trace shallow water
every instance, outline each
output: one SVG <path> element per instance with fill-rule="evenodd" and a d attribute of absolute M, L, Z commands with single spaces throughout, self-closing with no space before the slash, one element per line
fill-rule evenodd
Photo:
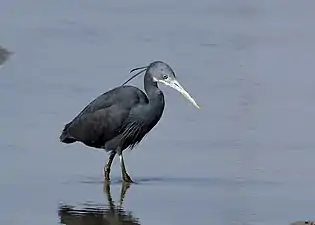
<path fill-rule="evenodd" d="M 55 225 L 60 223 L 69 224 L 163 224 L 167 225 L 240 224 L 278 225 L 291 223 L 298 220 L 314 219 L 314 175 L 315 140 L 313 136 L 315 129 L 313 98 L 315 79 L 314 73 L 315 3 L 311 1 L 254 1 L 244 0 L 240 1 L 198 0 L 193 3 L 188 1 L 141 1 L 125 2 L 85 1 L 12 0 L 0 2 L 0 44 L 14 52 L 14 56 L 0 70 L 0 120 L 1 126 L 0 157 L 0 224 L 38 224 Z M 153 60 L 162 60 L 170 64 L 177 74 L 179 80 L 201 107 L 199 111 L 174 91 L 161 86 L 166 96 L 166 110 L 158 125 L 135 150 L 124 153 L 128 171 L 137 184 L 131 185 L 126 192 L 123 204 L 119 207 L 120 190 L 124 189 L 121 182 L 118 159 L 113 164 L 110 191 L 106 190 L 102 177 L 102 168 L 107 157 L 105 153 L 91 150 L 80 144 L 66 145 L 59 143 L 58 138 L 63 125 L 70 120 L 93 98 L 115 86 L 122 84 L 129 76 L 128 71 L 133 67 L 146 65 Z M 142 86 L 142 79 L 138 78 L 132 84 Z M 108 201 L 109 192 L 114 202 Z"/>

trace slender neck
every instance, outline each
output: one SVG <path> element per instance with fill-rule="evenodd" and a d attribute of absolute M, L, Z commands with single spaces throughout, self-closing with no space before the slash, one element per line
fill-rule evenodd
<path fill-rule="evenodd" d="M 164 96 L 161 90 L 159 89 L 156 81 L 154 81 L 150 73 L 147 72 L 144 77 L 144 88 L 148 97 L 149 101 L 149 110 L 157 111 L 158 112 L 157 115 L 161 116 L 164 109 L 165 102 L 164 100 Z"/>

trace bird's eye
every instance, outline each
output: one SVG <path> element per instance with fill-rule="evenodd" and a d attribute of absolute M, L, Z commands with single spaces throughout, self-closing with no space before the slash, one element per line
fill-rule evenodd
<path fill-rule="evenodd" d="M 163 79 L 168 79 L 168 75 L 164 74 L 163 75 Z"/>

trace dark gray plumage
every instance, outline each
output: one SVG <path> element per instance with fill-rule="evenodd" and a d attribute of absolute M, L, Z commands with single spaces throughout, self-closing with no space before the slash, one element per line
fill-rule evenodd
<path fill-rule="evenodd" d="M 163 92 L 157 87 L 157 82 L 163 83 L 179 91 L 198 108 L 200 108 L 184 89 L 180 85 L 177 80 L 174 72 L 169 65 L 160 61 L 155 61 L 147 67 L 137 68 L 133 70 L 144 69 L 130 79 L 125 83 L 146 70 L 144 78 L 144 87 L 146 94 L 136 87 L 123 85 L 115 88 L 99 96 L 81 111 L 70 123 L 66 124 L 60 137 L 61 142 L 69 144 L 77 141 L 81 142 L 90 147 L 101 148 L 110 152 L 109 158 L 104 168 L 105 179 L 109 180 L 110 167 L 116 154 L 120 155 L 120 160 L 122 172 L 123 180 L 127 182 L 133 182 L 126 171 L 123 158 L 122 151 L 128 148 L 133 149 L 157 123 L 161 117 L 163 112 L 165 103 Z"/>

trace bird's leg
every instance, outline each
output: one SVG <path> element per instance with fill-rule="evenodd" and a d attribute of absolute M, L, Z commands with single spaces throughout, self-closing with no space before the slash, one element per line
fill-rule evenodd
<path fill-rule="evenodd" d="M 120 162 L 122 174 L 123 180 L 124 182 L 133 183 L 132 179 L 131 179 L 126 170 L 124 161 L 122 151 L 119 156 L 120 158 Z"/>
<path fill-rule="evenodd" d="M 104 172 L 105 180 L 109 181 L 110 179 L 109 177 L 112 163 L 114 158 L 116 154 L 116 152 L 114 151 L 112 151 L 109 156 L 108 160 L 104 167 Z"/>

